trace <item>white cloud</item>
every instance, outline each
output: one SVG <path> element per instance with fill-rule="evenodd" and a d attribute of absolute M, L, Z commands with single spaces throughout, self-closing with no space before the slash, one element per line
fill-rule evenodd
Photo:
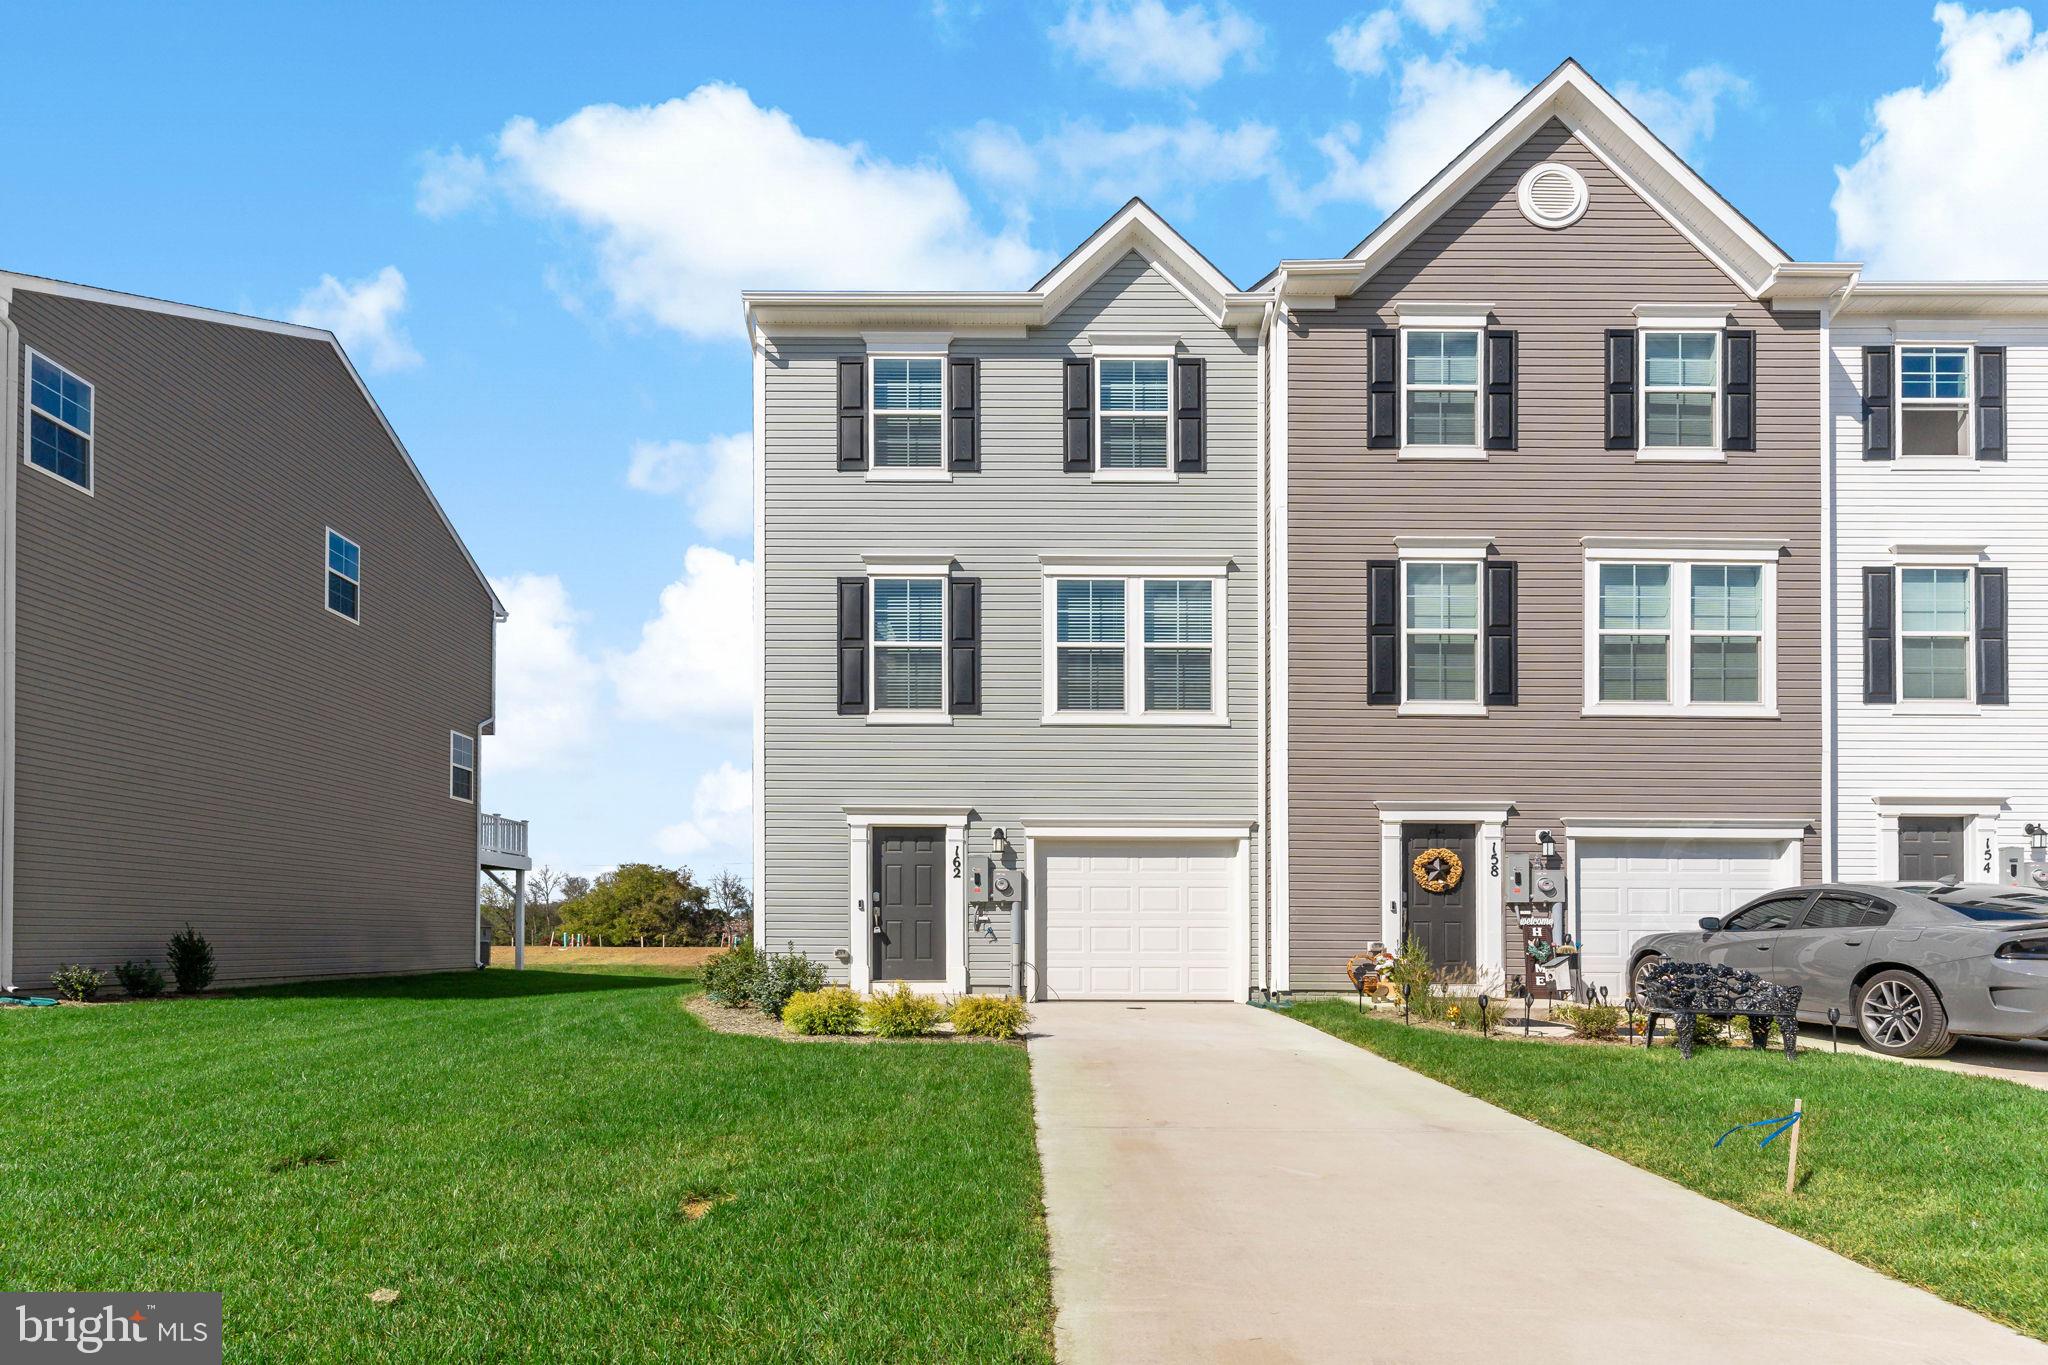
<path fill-rule="evenodd" d="M 373 276 L 345 283 L 332 275 L 323 275 L 319 283 L 305 292 L 291 314 L 291 322 L 331 330 L 350 353 L 364 359 L 371 370 L 388 371 L 420 365 L 421 358 L 396 320 L 407 304 L 407 282 L 396 268 L 388 265 Z"/>
<path fill-rule="evenodd" d="M 1385 71 L 1389 50 L 1398 39 L 1401 27 L 1399 14 L 1394 9 L 1384 9 L 1346 24 L 1331 33 L 1327 39 L 1335 64 L 1341 69 L 1355 75 L 1371 76 Z"/>
<path fill-rule="evenodd" d="M 1361 202 L 1382 210 L 1393 209 L 1429 180 L 1526 93 L 1526 83 L 1510 72 L 1446 56 L 1438 58 L 1416 57 L 1403 64 L 1393 103 L 1371 152 L 1361 155 L 1362 130 L 1354 123 L 1341 124 L 1315 142 L 1328 164 L 1323 181 L 1305 191 L 1281 185 L 1282 203 L 1303 214 L 1331 201 Z"/>
<path fill-rule="evenodd" d="M 667 856 L 682 859 L 702 858 L 707 854 L 724 855 L 733 861 L 741 861 L 752 845 L 752 768 L 741 768 L 724 761 L 719 767 L 702 775 L 694 787 L 690 818 L 661 829 L 655 836 L 656 847 Z"/>
<path fill-rule="evenodd" d="M 1749 81 L 1720 65 L 1703 65 L 1681 75 L 1677 89 L 1654 88 L 1624 81 L 1615 88 L 1615 96 L 1681 156 L 1690 154 L 1696 144 L 1714 136 L 1718 104 L 1724 98 L 1746 100 L 1752 91 Z"/>
<path fill-rule="evenodd" d="M 1906 87 L 1876 101 L 1860 158 L 1851 166 L 1835 168 L 1839 185 L 1832 201 L 1840 253 L 1864 261 L 1872 277 L 2003 279 L 2048 276 L 2048 180 L 2036 172 L 2048 156 L 2048 34 L 2035 35 L 2029 13 L 2019 8 L 1973 13 L 1956 4 L 1940 4 L 1933 12 L 1940 31 L 1937 81 L 1930 87 Z"/>
<path fill-rule="evenodd" d="M 751 718 L 754 690 L 754 562 L 705 546 L 691 546 L 685 553 L 683 576 L 663 589 L 657 615 L 643 625 L 640 641 L 632 651 L 610 654 L 606 664 L 623 713 L 633 718 L 681 723 L 731 723 Z"/>
<path fill-rule="evenodd" d="M 999 188 L 1022 189 L 1031 186 L 1036 180 L 1040 170 L 1037 154 L 1014 127 L 984 120 L 960 135 L 959 142 L 970 172 L 982 182 Z"/>
<path fill-rule="evenodd" d="M 489 171 L 482 157 L 466 153 L 458 146 L 445 151 L 430 151 L 421 156 L 422 172 L 416 188 L 416 209 L 429 218 L 440 219 L 459 213 L 481 202 L 489 191 Z"/>
<path fill-rule="evenodd" d="M 1477 37 L 1483 29 L 1485 16 L 1491 0 L 1402 0 L 1402 8 L 1406 15 L 1433 35 L 1440 37 L 1452 31 L 1466 37 Z"/>
<path fill-rule="evenodd" d="M 1114 85 L 1130 89 L 1207 86 L 1218 79 L 1233 56 L 1248 61 L 1264 37 L 1260 26 L 1225 3 L 1218 3 L 1213 15 L 1201 0 L 1172 11 L 1160 0 L 1093 0 L 1088 4 L 1072 3 L 1062 23 L 1050 31 L 1054 41 Z"/>
<path fill-rule="evenodd" d="M 1030 281 L 1044 263 L 1015 228 L 983 229 L 949 172 L 935 165 L 899 165 L 862 146 L 806 136 L 785 112 L 757 107 L 744 89 L 711 83 L 682 98 L 651 107 L 590 106 L 549 127 L 516 117 L 501 132 L 497 148 L 506 180 L 543 210 L 567 216 L 595 234 L 601 276 L 621 307 L 696 337 L 735 334 L 741 288 L 932 288 L 1013 287 Z"/>
<path fill-rule="evenodd" d="M 681 441 L 637 442 L 632 448 L 627 480 L 632 488 L 663 495 L 683 494 L 699 529 L 710 536 L 722 538 L 749 535 L 753 524 L 753 437 L 751 432 L 717 436 L 703 443 Z"/>
<path fill-rule="evenodd" d="M 555 575 L 525 574 L 491 579 L 509 615 L 496 634 L 496 733 L 484 741 L 492 772 L 548 767 L 581 750 L 591 736 L 600 679 L 598 667 L 584 652 L 577 635 L 580 615 L 573 609 L 567 589 Z"/>
<path fill-rule="evenodd" d="M 984 122 L 963 136 L 970 164 L 997 189 L 1016 192 L 1032 189 L 1040 200 L 1091 200 L 1120 203 L 1134 195 L 1156 198 L 1199 187 L 1261 178 L 1275 173 L 1279 136 L 1274 128 L 1250 119 L 1225 129 L 1197 117 L 1176 125 L 1137 123 L 1112 131 L 1089 121 L 1070 122 L 1029 144 L 1013 129 Z"/>

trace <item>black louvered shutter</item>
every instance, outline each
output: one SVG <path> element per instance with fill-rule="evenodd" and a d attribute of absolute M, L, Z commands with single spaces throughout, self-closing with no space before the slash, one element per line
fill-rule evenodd
<path fill-rule="evenodd" d="M 1976 608 L 1978 697 L 1981 704 L 2009 705 L 2007 630 L 2008 604 L 2007 571 L 2003 568 L 1979 568 L 1976 572 Z"/>
<path fill-rule="evenodd" d="M 867 464 L 866 416 L 866 361 L 864 356 L 839 357 L 837 368 L 837 468 L 841 470 L 863 470 Z"/>
<path fill-rule="evenodd" d="M 950 596 L 948 622 L 949 711 L 956 715 L 977 715 L 981 713 L 980 655 L 981 580 L 977 577 L 956 576 L 949 579 L 948 588 Z"/>
<path fill-rule="evenodd" d="M 1092 363 L 1085 359 L 1066 359 L 1063 366 L 1064 437 L 1063 442 L 1063 471 L 1083 473 L 1093 472 L 1093 454 Z"/>
<path fill-rule="evenodd" d="M 1373 329 L 1368 335 L 1368 419 L 1367 446 L 1372 449 L 1397 449 L 1399 442 L 1399 414 L 1400 396 L 1398 332 L 1387 329 Z"/>
<path fill-rule="evenodd" d="M 2004 347 L 1980 347 L 1976 353 L 1977 381 L 1977 460 L 2002 461 L 2006 459 L 2005 390 L 2006 352 Z"/>
<path fill-rule="evenodd" d="M 1205 473 L 1205 427 L 1204 414 L 1205 362 L 1197 358 L 1179 358 L 1174 361 L 1175 383 L 1176 453 L 1175 468 L 1180 473 Z"/>
<path fill-rule="evenodd" d="M 1866 703 L 1890 703 L 1895 701 L 1895 573 L 1890 567 L 1867 567 L 1863 570 L 1864 590 L 1863 633 L 1864 643 L 1864 699 Z"/>
<path fill-rule="evenodd" d="M 1518 704 L 1517 651 L 1517 565 L 1511 561 L 1487 560 L 1483 567 L 1485 587 L 1485 703 L 1489 706 Z"/>
<path fill-rule="evenodd" d="M 1892 459 L 1894 455 L 1893 424 L 1893 352 L 1890 346 L 1871 346 L 1863 349 L 1864 388 L 1863 411 L 1865 459 Z"/>
<path fill-rule="evenodd" d="M 839 714 L 864 714 L 868 711 L 867 686 L 867 664 L 868 580 L 863 577 L 846 577 L 837 581 L 836 658 Z"/>
<path fill-rule="evenodd" d="M 1514 451 L 1517 447 L 1516 398 L 1517 335 L 1513 330 L 1497 330 L 1486 333 L 1485 448 L 1490 451 Z"/>
<path fill-rule="evenodd" d="M 1724 391 L 1724 414 L 1722 448 L 1728 451 L 1755 451 L 1755 362 L 1756 334 L 1754 330 L 1725 330 L 1723 337 Z"/>
<path fill-rule="evenodd" d="M 1399 702 L 1399 561 L 1386 560 L 1368 562 L 1368 703 L 1374 705 L 1393 705 Z"/>
<path fill-rule="evenodd" d="M 949 392 L 948 403 L 950 452 L 949 463 L 953 471 L 970 472 L 979 471 L 979 359 L 949 359 Z"/>
<path fill-rule="evenodd" d="M 1633 450 L 1638 448 L 1636 416 L 1636 332 L 1632 329 L 1615 328 L 1605 332 L 1606 414 L 1605 420 L 1606 448 L 1613 450 Z"/>

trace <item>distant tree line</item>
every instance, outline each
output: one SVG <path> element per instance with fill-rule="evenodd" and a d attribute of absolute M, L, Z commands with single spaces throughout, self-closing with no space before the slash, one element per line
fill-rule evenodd
<path fill-rule="evenodd" d="M 753 901 L 747 883 L 731 872 L 720 873 L 707 884 L 698 882 L 688 867 L 673 868 L 647 863 L 627 863 L 593 879 L 557 873 L 543 864 L 527 874 L 526 940 L 529 945 L 548 944 L 575 934 L 603 946 L 725 946 L 748 936 Z M 481 886 L 481 908 L 494 945 L 512 944 L 516 917 L 513 898 L 488 878 Z"/>

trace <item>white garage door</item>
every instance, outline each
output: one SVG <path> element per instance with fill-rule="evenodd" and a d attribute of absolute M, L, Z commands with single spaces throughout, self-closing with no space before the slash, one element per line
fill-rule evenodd
<path fill-rule="evenodd" d="M 1235 844 L 1103 841 L 1050 843 L 1041 847 L 1042 978 L 1047 999 L 1232 999 L 1234 994 Z"/>
<path fill-rule="evenodd" d="M 1584 974 L 1591 984 L 1607 986 L 1617 999 L 1626 995 L 1625 979 L 1628 957 L 1635 943 L 1649 934 L 1695 928 L 1702 916 L 1725 916 L 1760 893 L 1796 882 L 1796 875 L 1782 861 L 1788 846 L 1784 841 L 1669 840 L 1582 840 L 1578 845 L 1578 901 Z"/>

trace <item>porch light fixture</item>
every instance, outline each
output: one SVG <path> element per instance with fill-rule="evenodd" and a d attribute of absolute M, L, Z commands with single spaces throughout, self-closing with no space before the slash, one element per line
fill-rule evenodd
<path fill-rule="evenodd" d="M 1552 834 L 1548 829 L 1538 831 L 1537 837 L 1541 854 L 1546 861 L 1553 859 L 1557 856 L 1557 844 Z"/>
<path fill-rule="evenodd" d="M 1009 853 L 1009 844 L 1005 829 L 997 827 L 992 831 L 991 842 L 992 850 L 999 855 Z"/>
<path fill-rule="evenodd" d="M 2048 828 L 2038 823 L 2030 823 L 2025 826 L 2024 831 L 2029 838 L 2032 850 L 2038 854 L 2048 849 Z"/>

